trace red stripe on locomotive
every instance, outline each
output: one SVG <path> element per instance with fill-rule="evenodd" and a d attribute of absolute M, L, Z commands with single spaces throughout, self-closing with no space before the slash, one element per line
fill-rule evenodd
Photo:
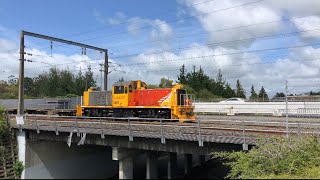
<path fill-rule="evenodd" d="M 166 99 L 165 97 L 169 95 L 171 93 L 172 89 L 170 88 L 167 88 L 163 89 L 153 89 L 137 90 L 133 90 L 132 93 L 132 99 L 129 103 L 128 105 L 131 106 L 160 106 L 162 102 L 162 101 Z"/>

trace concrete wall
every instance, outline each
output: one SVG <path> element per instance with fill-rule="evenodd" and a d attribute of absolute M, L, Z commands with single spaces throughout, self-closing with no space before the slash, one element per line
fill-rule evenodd
<path fill-rule="evenodd" d="M 257 113 L 264 114 L 281 115 L 282 112 L 283 114 L 286 107 L 286 102 L 230 102 L 226 103 L 220 102 L 222 103 L 210 102 L 203 103 L 198 102 L 200 103 L 194 103 L 195 107 L 195 112 L 209 112 L 214 113 L 229 114 L 236 113 L 234 114 L 240 113 Z M 301 112 L 297 110 L 299 109 L 304 108 L 320 108 L 320 102 L 288 102 L 288 112 L 291 113 L 296 113 Z M 312 113 L 311 111 L 307 113 Z"/>
<path fill-rule="evenodd" d="M 38 141 L 34 142 L 30 141 L 27 141 L 26 146 L 26 163 L 25 178 L 37 179 L 42 178 L 49 179 L 82 178 L 110 178 L 118 173 L 118 161 L 112 161 L 112 152 L 111 147 L 99 146 L 81 146 L 73 145 L 69 148 L 66 143 L 58 142 L 46 141 Z"/>
<path fill-rule="evenodd" d="M 77 103 L 80 103 L 80 97 L 76 98 L 76 97 L 73 98 L 53 98 L 35 99 L 25 99 L 24 104 L 26 109 L 42 109 L 40 108 L 51 109 L 58 108 L 58 106 L 53 104 L 48 104 L 49 101 L 66 100 L 70 100 L 69 109 L 75 109 Z M 5 108 L 10 109 L 17 109 L 18 105 L 18 99 L 0 99 L 0 105 L 3 105 Z M 66 109 L 68 108 L 66 104 L 65 110 Z"/>

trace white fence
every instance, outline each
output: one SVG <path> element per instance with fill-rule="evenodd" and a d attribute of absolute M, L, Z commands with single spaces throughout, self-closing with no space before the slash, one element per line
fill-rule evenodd
<path fill-rule="evenodd" d="M 194 103 L 195 107 L 195 112 L 202 113 L 206 113 L 225 114 L 229 115 L 242 114 L 267 114 L 277 116 L 283 116 L 286 112 L 286 102 L 231 102 L 227 103 L 211 102 L 198 102 Z M 288 114 L 320 114 L 320 102 L 288 102 Z"/>

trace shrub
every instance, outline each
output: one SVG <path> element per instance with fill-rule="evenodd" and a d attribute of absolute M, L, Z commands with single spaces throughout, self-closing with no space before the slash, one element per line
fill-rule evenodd
<path fill-rule="evenodd" d="M 230 166 L 231 170 L 227 177 L 232 178 L 248 179 L 249 178 L 320 178 L 320 174 L 311 172 L 320 172 L 320 144 L 318 141 L 317 137 L 311 136 L 304 136 L 302 137 L 297 137 L 288 139 L 284 137 L 276 137 L 270 138 L 268 142 L 259 141 L 256 147 L 247 152 L 222 152 L 212 153 L 213 157 L 227 160 L 226 165 Z"/>

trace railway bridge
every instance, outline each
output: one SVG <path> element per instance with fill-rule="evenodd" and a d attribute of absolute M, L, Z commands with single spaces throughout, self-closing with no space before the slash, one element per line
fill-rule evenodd
<path fill-rule="evenodd" d="M 193 166 L 204 163 L 210 153 L 217 151 L 246 150 L 257 143 L 258 139 L 266 140 L 273 135 L 299 135 L 305 133 L 319 134 L 320 122 L 316 121 L 307 122 L 304 117 L 290 117 L 290 123 L 285 124 L 285 117 L 265 116 L 226 116 L 222 115 L 201 116 L 195 121 L 181 123 L 164 119 L 112 118 L 99 118 L 71 117 L 40 115 L 25 115 L 23 116 L 8 116 L 8 122 L 11 128 L 17 131 L 19 147 L 19 158 L 26 163 L 26 169 L 23 175 L 26 178 L 40 178 L 49 176 L 55 178 L 109 178 L 118 173 L 120 179 L 137 177 L 148 178 L 175 178 L 188 173 Z M 67 176 L 73 173 L 72 177 Z"/>

